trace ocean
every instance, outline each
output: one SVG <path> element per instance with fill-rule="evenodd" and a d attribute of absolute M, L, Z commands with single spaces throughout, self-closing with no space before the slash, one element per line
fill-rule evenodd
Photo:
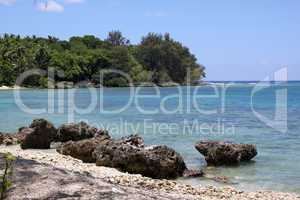
<path fill-rule="evenodd" d="M 243 163 L 239 166 L 231 167 L 210 167 L 205 170 L 207 174 L 214 176 L 227 176 L 231 183 L 217 183 L 208 178 L 179 179 L 179 181 L 195 185 L 202 185 L 211 184 L 236 187 L 245 190 L 270 190 L 300 193 L 300 82 L 274 82 L 270 83 L 246 82 L 219 82 L 214 84 L 210 83 L 201 87 L 137 88 L 74 89 L 68 90 L 23 90 L 19 91 L 9 90 L 0 91 L 0 132 L 15 132 L 20 127 L 27 126 L 34 118 L 46 118 L 58 126 L 62 123 L 84 121 L 100 128 L 108 129 L 111 135 L 117 138 L 131 134 L 139 134 L 144 138 L 146 145 L 157 145 L 164 144 L 174 148 L 178 152 L 182 154 L 189 168 L 198 169 L 204 168 L 205 162 L 203 158 L 194 147 L 196 142 L 202 140 L 221 140 L 239 143 L 249 143 L 257 145 L 258 155 L 250 163 Z"/>

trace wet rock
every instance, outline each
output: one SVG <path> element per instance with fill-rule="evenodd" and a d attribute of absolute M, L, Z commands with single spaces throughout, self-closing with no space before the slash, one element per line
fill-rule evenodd
<path fill-rule="evenodd" d="M 22 142 L 21 140 L 21 148 L 24 149 L 49 149 L 50 147 L 51 142 L 55 140 L 56 134 L 56 129 L 53 124 L 48 121 L 44 119 L 38 119 L 33 121 L 29 128 L 30 129 L 22 129 L 22 131 L 26 131 L 26 135 L 24 132 L 24 138 Z"/>
<path fill-rule="evenodd" d="M 204 156 L 206 161 L 208 165 L 212 165 L 216 166 L 223 165 L 234 165 L 238 164 L 243 161 L 249 161 L 257 155 L 257 150 L 255 145 L 249 144 L 235 144 L 227 142 L 213 141 L 201 141 L 195 145 L 195 148 Z"/>
<path fill-rule="evenodd" d="M 57 136 L 56 141 L 61 142 L 73 141 L 77 141 L 90 138 L 93 138 L 96 134 L 99 135 L 104 134 L 101 132 L 105 132 L 102 130 L 98 130 L 97 128 L 91 127 L 87 124 L 83 122 L 81 122 L 77 124 L 74 123 L 70 124 L 65 124 L 58 128 Z"/>
<path fill-rule="evenodd" d="M 181 155 L 176 152 L 172 149 L 166 146 L 160 146 L 146 147 L 145 149 L 141 138 L 136 136 L 131 136 L 127 138 L 123 138 L 119 140 L 108 140 L 106 145 L 99 145 L 96 149 L 93 154 L 96 159 L 96 165 L 117 168 L 125 172 L 144 175 L 145 176 L 155 178 L 175 178 L 183 175 L 183 173 L 186 169 L 186 166 Z"/>
<path fill-rule="evenodd" d="M 84 162 L 88 163 L 92 163 L 96 162 L 96 158 L 92 155 L 97 146 L 102 145 L 106 145 L 106 141 L 110 138 L 107 134 L 107 136 L 103 136 L 101 137 L 99 136 L 91 139 L 87 139 L 78 141 L 71 141 L 61 144 L 61 146 L 57 148 L 57 152 L 58 152 L 64 155 L 68 155 L 81 160 Z"/>

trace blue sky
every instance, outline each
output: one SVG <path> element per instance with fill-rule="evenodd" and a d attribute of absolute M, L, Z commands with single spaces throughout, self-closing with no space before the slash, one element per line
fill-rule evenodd
<path fill-rule="evenodd" d="M 77 35 L 93 34 L 103 39 L 109 30 L 119 30 L 134 43 L 138 43 L 141 37 L 149 32 L 170 33 L 172 37 L 189 47 L 197 57 L 199 62 L 207 67 L 207 80 L 261 80 L 283 66 L 288 66 L 288 76 L 290 80 L 300 80 L 300 1 L 294 0 L 253 0 L 249 1 L 235 0 L 157 0 L 51 0 L 45 5 L 46 0 L 0 0 L 0 33 L 11 33 L 25 35 L 34 35 L 43 36 L 52 35 L 67 40 L 70 36 Z"/>

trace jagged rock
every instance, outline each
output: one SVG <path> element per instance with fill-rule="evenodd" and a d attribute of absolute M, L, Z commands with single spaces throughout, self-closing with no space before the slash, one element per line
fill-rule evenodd
<path fill-rule="evenodd" d="M 60 127 L 58 129 L 56 141 L 61 142 L 73 141 L 77 141 L 85 139 L 92 138 L 97 134 L 104 134 L 102 133 L 106 131 L 100 130 L 96 129 L 98 128 L 91 127 L 87 124 L 85 122 L 81 122 L 77 124 L 74 123 L 70 124 L 64 124 Z"/>
<path fill-rule="evenodd" d="M 208 165 L 212 165 L 216 166 L 221 165 L 234 165 L 238 164 L 243 161 L 248 161 L 255 157 L 257 154 L 257 150 L 255 145 L 249 144 L 235 144 L 227 142 L 213 141 L 201 141 L 195 145 L 195 148 L 204 156 L 206 161 Z"/>
<path fill-rule="evenodd" d="M 166 146 L 160 146 L 146 147 L 145 149 L 141 138 L 137 136 L 131 136 L 127 138 L 123 138 L 119 140 L 108 140 L 106 145 L 99 145 L 96 149 L 93 154 L 96 159 L 96 165 L 100 166 L 104 166 L 117 168 L 125 172 L 137 174 L 141 174 L 148 177 L 157 178 L 175 178 L 183 175 L 183 173 L 186 169 L 186 166 L 181 155 L 176 152 L 172 149 Z"/>
<path fill-rule="evenodd" d="M 143 138 L 137 135 L 129 135 L 131 136 L 120 138 L 122 139 L 118 141 L 122 143 L 122 144 L 126 144 L 141 148 L 144 148 L 145 144 L 144 146 L 144 142 Z"/>
<path fill-rule="evenodd" d="M 93 157 L 93 153 L 97 146 L 102 145 L 106 145 L 106 140 L 110 139 L 109 135 L 104 135 L 101 137 L 99 136 L 91 139 L 87 139 L 78 141 L 71 141 L 64 143 L 58 148 L 57 147 L 57 152 L 58 152 L 64 155 L 68 155 L 78 159 L 82 160 L 83 162 L 90 163 L 96 162 L 96 160 L 94 156 Z"/>
<path fill-rule="evenodd" d="M 56 129 L 53 124 L 48 121 L 44 119 L 38 119 L 33 121 L 29 128 L 30 129 L 23 129 L 20 131 L 26 131 L 26 135 L 24 132 L 24 138 L 22 142 L 21 140 L 21 148 L 24 149 L 49 149 L 50 147 L 51 142 L 55 139 L 56 135 Z"/>

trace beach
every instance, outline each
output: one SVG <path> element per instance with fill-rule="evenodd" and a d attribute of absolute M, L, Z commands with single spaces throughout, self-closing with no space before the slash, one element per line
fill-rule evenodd
<path fill-rule="evenodd" d="M 237 190 L 232 187 L 219 187 L 209 186 L 203 187 L 200 185 L 196 187 L 194 186 L 179 183 L 173 180 L 161 180 L 144 177 L 140 175 L 135 175 L 124 173 L 112 168 L 103 167 L 99 167 L 94 164 L 88 164 L 69 156 L 65 156 L 57 153 L 54 149 L 46 150 L 22 150 L 17 144 L 12 146 L 0 146 L 0 153 L 10 152 L 19 159 L 33 160 L 39 163 L 49 165 L 56 168 L 76 173 L 84 174 L 87 176 L 91 176 L 104 182 L 118 186 L 140 189 L 155 193 L 160 192 L 172 195 L 174 197 L 179 197 L 183 199 L 232 199 L 273 200 L 293 200 L 300 199 L 299 195 L 288 193 L 283 193 L 268 191 L 246 192 Z"/>
<path fill-rule="evenodd" d="M 11 87 L 9 86 L 0 86 L 0 90 L 12 90 L 23 89 L 27 89 L 25 87 L 15 86 L 17 85 Z"/>

